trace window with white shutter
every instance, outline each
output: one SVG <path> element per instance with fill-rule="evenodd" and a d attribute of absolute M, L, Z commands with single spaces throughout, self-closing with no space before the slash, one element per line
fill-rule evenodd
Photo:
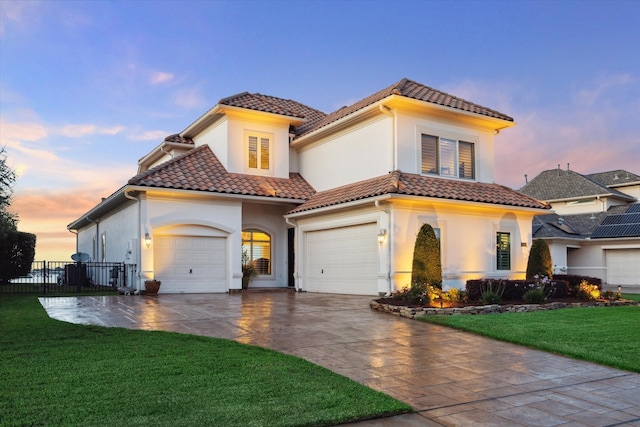
<path fill-rule="evenodd" d="M 247 167 L 250 169 L 256 169 L 262 171 L 262 172 L 269 171 L 271 167 L 271 149 L 272 137 L 269 135 L 252 133 L 247 135 Z"/>

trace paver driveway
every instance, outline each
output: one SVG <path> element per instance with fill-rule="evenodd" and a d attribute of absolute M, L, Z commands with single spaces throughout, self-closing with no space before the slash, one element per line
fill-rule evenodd
<path fill-rule="evenodd" d="M 41 302 L 51 318 L 75 323 L 181 332 L 235 340 L 239 342 L 266 347 L 304 358 L 411 404 L 418 413 L 391 419 L 371 421 L 357 424 L 370 426 L 397 425 L 404 426 L 435 425 L 576 426 L 640 426 L 640 375 L 571 359 L 492 340 L 467 333 L 373 311 L 368 307 L 369 297 L 283 292 L 247 292 L 240 294 L 175 295 L 41 298 Z"/>

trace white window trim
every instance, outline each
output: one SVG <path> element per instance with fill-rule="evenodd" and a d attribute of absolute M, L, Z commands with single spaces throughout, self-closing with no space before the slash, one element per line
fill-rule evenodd
<path fill-rule="evenodd" d="M 244 168 L 247 174 L 262 175 L 273 175 L 274 167 L 274 134 L 258 131 L 246 130 L 244 134 L 243 148 L 244 152 Z M 256 137 L 258 140 L 257 153 L 258 163 L 258 167 L 255 168 L 249 167 L 249 137 Z M 261 147 L 260 140 L 266 138 L 269 140 L 269 166 L 266 170 L 260 167 L 261 151 Z"/>

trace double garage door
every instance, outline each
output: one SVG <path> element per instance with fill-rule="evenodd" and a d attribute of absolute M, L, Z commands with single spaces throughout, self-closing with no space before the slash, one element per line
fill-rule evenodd
<path fill-rule="evenodd" d="M 308 292 L 320 292 L 346 294 L 377 295 L 377 280 L 379 268 L 379 260 L 377 238 L 377 227 L 375 223 L 315 231 L 307 232 L 305 245 L 307 288 Z"/>
<path fill-rule="evenodd" d="M 610 250 L 606 250 L 607 283 L 611 285 L 640 285 L 640 249 L 614 249 Z"/>
<path fill-rule="evenodd" d="M 161 293 L 202 293 L 227 292 L 226 275 L 226 239 L 219 237 L 165 236 L 157 236 L 154 240 L 154 274 L 156 279 L 161 281 Z"/>

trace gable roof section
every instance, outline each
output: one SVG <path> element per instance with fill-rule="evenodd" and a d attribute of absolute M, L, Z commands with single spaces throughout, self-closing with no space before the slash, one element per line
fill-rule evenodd
<path fill-rule="evenodd" d="M 134 177 L 129 180 L 128 185 L 137 186 L 208 192 L 226 194 L 258 196 L 304 201 L 310 198 L 315 192 L 311 186 L 297 173 L 291 173 L 289 179 L 230 173 L 224 168 L 215 155 L 207 145 L 203 145 Z"/>
<path fill-rule="evenodd" d="M 340 187 L 316 193 L 305 203 L 291 210 L 288 214 L 292 214 L 388 194 L 395 194 L 453 200 L 541 209 L 549 209 L 548 205 L 501 185 L 451 180 L 431 177 L 414 174 L 407 174 L 397 170 L 389 174 Z"/>
<path fill-rule="evenodd" d="M 633 197 L 610 188 L 603 184 L 589 177 L 570 170 L 553 169 L 551 170 L 543 171 L 519 190 L 522 193 L 540 200 L 548 201 L 557 200 L 565 200 L 576 199 L 599 196 L 610 196 L 630 201 L 636 201 Z"/>
<path fill-rule="evenodd" d="M 640 202 L 629 206 L 624 213 L 607 216 L 595 230 L 591 236 L 592 239 L 603 238 L 639 237 L 640 237 Z"/>
<path fill-rule="evenodd" d="M 586 176 L 608 187 L 624 186 L 627 185 L 640 184 L 640 176 L 636 175 L 625 170 L 622 169 L 610 171 L 590 174 Z"/>
<path fill-rule="evenodd" d="M 460 98 L 405 78 L 398 82 L 367 97 L 349 106 L 345 106 L 316 122 L 305 123 L 296 129 L 297 136 L 301 136 L 321 128 L 343 118 L 379 101 L 392 95 L 398 95 L 425 102 L 469 112 L 476 114 L 513 122 L 513 118 L 507 115 Z"/>

